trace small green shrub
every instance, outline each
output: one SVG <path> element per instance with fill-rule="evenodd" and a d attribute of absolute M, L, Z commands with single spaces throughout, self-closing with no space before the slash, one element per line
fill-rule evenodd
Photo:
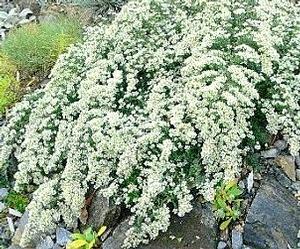
<path fill-rule="evenodd" d="M 16 101 L 18 97 L 19 85 L 15 78 L 9 75 L 1 74 L 0 75 L 0 114 L 3 114 L 7 108 L 13 104 Z"/>
<path fill-rule="evenodd" d="M 76 233 L 72 234 L 72 237 L 73 241 L 72 241 L 68 244 L 66 248 L 69 249 L 90 249 L 97 245 L 98 239 L 106 230 L 106 226 L 102 226 L 99 230 L 98 233 L 94 231 L 93 230 L 91 227 L 84 231 L 84 233 Z"/>
<path fill-rule="evenodd" d="M 26 208 L 29 203 L 29 199 L 24 195 L 18 193 L 14 191 L 11 192 L 10 191 L 6 197 L 5 196 L 4 202 L 11 208 L 13 208 L 17 210 L 22 213 L 24 212 Z"/>
<path fill-rule="evenodd" d="M 217 218 L 223 221 L 220 225 L 220 229 L 223 230 L 227 228 L 231 222 L 237 219 L 240 215 L 240 207 L 241 199 L 238 199 L 242 193 L 240 189 L 237 185 L 236 181 L 231 181 L 226 184 L 223 184 L 217 189 L 215 198 L 213 204 Z"/>
<path fill-rule="evenodd" d="M 21 27 L 12 31 L 5 41 L 3 43 L 2 49 L 4 54 L 16 64 L 22 75 L 26 77 L 35 75 L 44 77 L 43 76 L 47 75 L 60 54 L 64 52 L 70 44 L 77 42 L 81 36 L 81 29 L 80 22 L 74 19 L 70 19 L 61 17 L 51 22 L 34 23 Z"/>

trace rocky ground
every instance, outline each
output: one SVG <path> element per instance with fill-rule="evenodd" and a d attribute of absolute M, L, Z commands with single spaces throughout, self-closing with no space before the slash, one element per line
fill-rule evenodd
<path fill-rule="evenodd" d="M 248 172 L 239 182 L 239 186 L 244 190 L 242 210 L 243 214 L 241 219 L 224 231 L 220 232 L 218 223 L 214 216 L 211 205 L 203 203 L 200 198 L 196 199 L 193 211 L 183 218 L 173 217 L 170 229 L 148 245 L 141 246 L 137 249 L 224 249 L 228 248 L 237 249 L 293 249 L 300 248 L 300 210 L 299 206 L 300 196 L 300 159 L 292 157 L 287 153 L 286 143 L 282 140 L 278 140 L 272 147 L 260 153 L 264 170 L 259 173 Z M 110 228 L 106 232 L 102 246 L 103 249 L 119 249 L 125 237 L 125 233 L 128 228 L 128 218 L 121 212 L 120 208 L 115 206 L 106 199 L 96 193 L 92 195 L 91 201 L 83 212 L 81 223 L 98 227 L 102 224 L 109 224 Z M 1 224 L 1 237 L 8 240 L 13 234 L 11 249 L 20 249 L 18 243 L 27 219 L 27 213 L 21 214 L 15 210 L 9 209 L 0 201 L 0 208 L 6 216 L 6 224 Z M 52 235 L 46 237 L 37 244 L 36 249 L 55 249 L 64 248 L 70 239 L 71 232 L 61 227 Z M 7 193 L 7 189 L 0 189 L 0 200 Z"/>

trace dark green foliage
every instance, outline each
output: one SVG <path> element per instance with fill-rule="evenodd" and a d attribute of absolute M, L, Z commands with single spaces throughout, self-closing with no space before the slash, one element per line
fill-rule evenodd
<path fill-rule="evenodd" d="M 24 212 L 26 208 L 29 203 L 29 200 L 27 196 L 23 195 L 13 191 L 10 191 L 6 197 L 5 197 L 4 201 L 8 207 L 13 208 L 17 210 L 22 213 Z"/>

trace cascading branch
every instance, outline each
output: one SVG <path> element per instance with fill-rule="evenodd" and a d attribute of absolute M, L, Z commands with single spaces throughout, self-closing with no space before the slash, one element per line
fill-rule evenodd
<path fill-rule="evenodd" d="M 28 96 L 9 113 L 7 125 L 2 128 L 1 167 L 3 173 L 15 171 L 15 188 L 19 191 L 34 191 L 32 200 L 28 207 L 29 220 L 21 241 L 23 246 L 43 234 L 53 232 L 58 222 L 63 222 L 70 227 L 76 223 L 89 190 L 98 189 L 117 204 L 124 204 L 132 211 L 131 227 L 124 242 L 125 247 L 134 247 L 141 243 L 146 243 L 168 228 L 171 213 L 182 216 L 192 209 L 192 190 L 210 200 L 214 197 L 214 187 L 218 182 L 231 179 L 238 175 L 243 165 L 242 160 L 251 147 L 245 141 L 255 139 L 251 122 L 258 110 L 265 113 L 269 131 L 273 133 L 281 132 L 289 140 L 291 152 L 295 155 L 299 153 L 300 141 L 300 93 L 299 89 L 300 21 L 299 8 L 288 2 L 280 0 L 137 0 L 128 2 L 110 24 L 103 24 L 88 30 L 83 44 L 73 46 L 59 60 L 53 70 L 51 82 L 43 89 Z M 17 171 L 13 167 L 12 161 L 17 162 Z"/>

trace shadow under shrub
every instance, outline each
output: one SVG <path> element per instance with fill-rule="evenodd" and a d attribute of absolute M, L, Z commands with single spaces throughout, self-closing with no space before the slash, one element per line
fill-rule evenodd
<path fill-rule="evenodd" d="M 66 51 L 67 47 L 81 39 L 82 30 L 80 22 L 74 19 L 63 17 L 55 19 L 55 20 L 29 24 L 12 30 L 2 45 L 2 50 L 5 55 L 16 64 L 17 67 L 21 74 L 22 79 L 35 76 L 40 77 L 44 77 L 48 75 L 52 67 L 60 54 Z"/>

